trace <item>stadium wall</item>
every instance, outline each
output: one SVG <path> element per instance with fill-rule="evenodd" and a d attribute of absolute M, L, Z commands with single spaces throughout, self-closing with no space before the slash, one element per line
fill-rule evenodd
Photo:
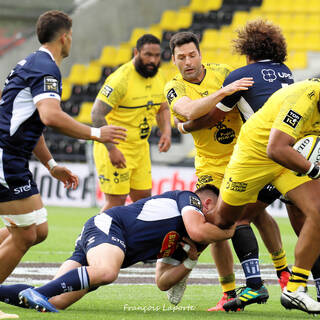
<path fill-rule="evenodd" d="M 67 76 L 73 63 L 82 63 L 87 64 L 90 60 L 95 59 L 100 55 L 102 47 L 106 45 L 118 45 L 122 42 L 127 42 L 130 37 L 132 29 L 136 27 L 147 27 L 153 24 L 159 23 L 162 14 L 164 10 L 175 10 L 188 4 L 190 0 L 107 0 L 89 0 L 77 8 L 72 15 L 73 21 L 73 44 L 70 57 L 63 62 L 61 69 L 63 77 Z M 38 49 L 39 45 L 35 35 L 18 47 L 14 48 L 0 58 L 0 88 L 2 88 L 6 77 L 18 61 L 22 59 L 31 52 Z"/>

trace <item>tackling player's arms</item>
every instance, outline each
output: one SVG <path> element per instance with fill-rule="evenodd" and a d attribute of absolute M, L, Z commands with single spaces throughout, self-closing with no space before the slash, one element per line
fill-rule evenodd
<path fill-rule="evenodd" d="M 182 215 L 185 226 L 188 234 L 191 239 L 192 240 L 198 243 L 206 244 L 211 243 L 217 241 L 228 239 L 232 237 L 234 232 L 234 225 L 228 229 L 221 229 L 215 225 L 211 223 L 206 221 L 204 214 L 199 210 L 193 209 L 189 207 L 184 210 Z"/>

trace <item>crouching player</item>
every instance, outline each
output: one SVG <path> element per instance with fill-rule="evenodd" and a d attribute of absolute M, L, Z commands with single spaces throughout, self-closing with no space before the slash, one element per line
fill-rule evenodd
<path fill-rule="evenodd" d="M 164 258 L 157 263 L 156 282 L 160 290 L 168 290 L 185 278 L 196 264 L 198 255 L 192 242 L 182 245 L 187 253 L 186 259 L 177 265 L 171 263 L 170 259 L 181 241 L 188 237 L 193 241 L 200 244 L 207 244 L 229 238 L 235 230 L 227 229 L 223 230 L 210 223 L 206 222 L 205 215 L 210 214 L 215 208 L 217 197 L 217 189 L 212 186 L 205 185 L 194 193 L 189 191 L 170 191 L 163 194 L 140 200 L 128 206 L 114 207 L 89 219 L 86 223 L 76 243 L 75 251 L 71 257 L 63 263 L 54 279 L 42 287 L 36 288 L 26 285 L 0 286 L 0 300 L 15 305 L 32 308 L 42 311 L 56 312 L 60 309 L 66 308 L 81 298 L 89 291 L 102 285 L 110 284 L 117 279 L 120 269 L 128 267 L 140 261 Z M 180 300 L 183 293 L 180 289 Z M 174 303 L 178 300 L 170 299 Z"/>

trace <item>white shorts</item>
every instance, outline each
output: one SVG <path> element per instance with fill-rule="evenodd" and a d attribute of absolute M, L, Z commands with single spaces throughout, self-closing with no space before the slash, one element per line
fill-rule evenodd
<path fill-rule="evenodd" d="M 0 216 L 7 227 L 24 227 L 29 226 L 33 224 L 39 225 L 47 221 L 47 211 L 44 207 L 42 208 L 34 211 L 30 213 L 14 215 L 2 215 Z"/>

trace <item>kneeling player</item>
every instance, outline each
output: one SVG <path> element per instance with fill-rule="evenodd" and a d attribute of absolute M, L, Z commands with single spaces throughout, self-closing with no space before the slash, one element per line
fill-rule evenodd
<path fill-rule="evenodd" d="M 222 230 L 213 224 L 206 222 L 205 215 L 213 212 L 217 198 L 217 191 L 215 187 L 205 186 L 194 193 L 187 191 L 170 191 L 163 194 L 140 200 L 128 206 L 116 207 L 110 209 L 89 219 L 86 223 L 76 243 L 76 247 L 72 256 L 62 264 L 54 280 L 43 286 L 35 289 L 30 286 L 23 285 L 5 286 L 0 287 L 0 300 L 19 306 L 19 300 L 23 302 L 22 306 L 54 312 L 67 307 L 78 300 L 89 291 L 101 285 L 109 284 L 115 281 L 121 268 L 126 268 L 140 261 L 170 257 L 184 237 L 189 237 L 197 243 L 206 244 L 228 238 L 235 231 L 231 229 Z M 156 281 L 160 289 L 167 290 L 184 278 L 196 264 L 197 258 L 191 243 L 189 243 L 188 257 L 178 266 L 173 267 L 165 261 L 158 264 Z M 174 273 L 174 277 L 169 274 Z"/>

